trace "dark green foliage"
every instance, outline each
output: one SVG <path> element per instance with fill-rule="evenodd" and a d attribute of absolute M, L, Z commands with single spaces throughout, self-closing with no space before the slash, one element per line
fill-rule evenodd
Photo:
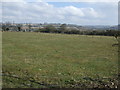
<path fill-rule="evenodd" d="M 50 33 L 50 30 L 45 28 L 42 28 L 38 30 L 41 32 L 48 33 Z"/>
<path fill-rule="evenodd" d="M 9 31 L 9 28 L 6 28 L 6 31 Z"/>
<path fill-rule="evenodd" d="M 72 31 L 67 30 L 65 31 L 64 32 L 64 33 L 69 34 L 80 34 L 80 31 L 78 30 L 70 30 Z"/>
<path fill-rule="evenodd" d="M 2 30 L 5 31 L 6 31 L 6 25 L 3 24 L 2 26 Z"/>
<path fill-rule="evenodd" d="M 50 33 L 60 33 L 69 34 L 73 34 L 86 35 L 94 35 L 107 36 L 115 36 L 116 39 L 119 35 L 120 37 L 120 31 L 116 30 L 93 30 L 95 31 L 91 30 L 83 30 L 83 31 L 72 29 L 72 30 L 65 27 L 65 25 L 61 25 L 60 28 L 55 28 L 54 26 L 50 25 L 48 26 L 44 27 L 46 28 L 42 28 L 40 29 L 35 31 L 35 32 L 39 32 Z"/>
<path fill-rule="evenodd" d="M 40 30 L 35 30 L 35 32 L 39 32 L 50 33 L 57 33 L 57 32 L 56 28 L 52 25 L 47 25 L 46 27 L 42 28 L 38 29 Z"/>
<path fill-rule="evenodd" d="M 22 31 L 22 25 L 20 24 L 17 25 L 17 30 L 20 31 Z"/>
<path fill-rule="evenodd" d="M 62 24 L 60 27 L 61 33 L 64 33 L 66 30 L 66 24 Z"/>
<path fill-rule="evenodd" d="M 9 27 L 6 26 L 8 25 L 2 25 L 2 31 L 9 31 Z"/>
<path fill-rule="evenodd" d="M 52 33 L 54 33 L 56 29 L 53 25 L 47 25 L 45 28 L 46 30 Z"/>
<path fill-rule="evenodd" d="M 18 31 L 21 31 L 21 27 L 18 27 Z"/>

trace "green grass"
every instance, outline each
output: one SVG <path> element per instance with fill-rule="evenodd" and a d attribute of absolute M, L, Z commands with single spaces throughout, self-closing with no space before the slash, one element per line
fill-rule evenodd
<path fill-rule="evenodd" d="M 3 32 L 2 49 L 3 54 L 2 58 L 3 80 L 3 88 L 19 88 L 17 87 L 26 88 L 32 88 L 30 87 L 39 88 L 43 88 L 64 87 L 79 87 L 77 88 L 84 87 L 90 88 L 95 87 L 104 87 L 106 86 L 102 84 L 105 83 L 108 87 L 117 87 L 117 82 L 116 78 L 118 73 L 118 48 L 117 46 L 113 47 L 112 44 L 114 44 L 118 42 L 113 38 L 115 37 L 101 36 L 93 36 L 77 35 L 55 34 L 42 33 L 26 32 Z M 112 81 L 115 84 L 111 84 Z M 101 84 L 99 81 L 103 82 Z"/>

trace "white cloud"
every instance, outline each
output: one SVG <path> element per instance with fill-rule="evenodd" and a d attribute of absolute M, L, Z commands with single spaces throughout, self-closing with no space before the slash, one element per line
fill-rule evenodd
<path fill-rule="evenodd" d="M 26 2 L 26 0 L 1 0 L 1 2 Z"/>
<path fill-rule="evenodd" d="M 68 6 L 64 7 L 60 9 L 63 14 L 67 14 L 77 16 L 81 16 L 79 17 L 84 16 L 84 14 L 80 8 L 77 8 L 73 6 Z M 58 10 L 59 10 L 59 9 L 58 8 Z"/>
<path fill-rule="evenodd" d="M 104 15 L 99 13 L 92 8 L 90 7 L 88 8 L 81 8 L 81 9 L 85 15 L 85 17 L 90 17 L 99 18 L 103 18 L 104 16 Z"/>
<path fill-rule="evenodd" d="M 51 2 L 119 2 L 119 0 L 36 0 L 38 1 Z"/>
<path fill-rule="evenodd" d="M 28 3 L 27 1 L 25 4 L 25 0 L 21 0 L 24 2 L 22 2 L 16 3 L 18 2 L 11 3 L 7 2 L 3 3 L 3 21 L 7 21 L 24 22 L 55 22 L 66 23 L 83 24 L 111 24 L 116 23 L 116 19 L 115 17 L 117 13 L 116 6 L 116 4 L 112 3 L 100 3 L 102 4 L 97 3 L 92 5 L 96 5 L 96 8 L 89 7 L 79 8 L 71 5 L 71 6 L 60 7 L 56 7 L 52 5 L 45 2 Z M 17 1 L 19 0 L 15 0 Z M 104 9 L 101 9 L 102 8 Z M 113 12 L 115 13 L 112 13 Z M 113 21 L 110 21 L 111 20 Z"/>
<path fill-rule="evenodd" d="M 32 2 L 30 1 L 34 2 L 32 1 L 37 2 L 119 2 L 119 0 L 0 0 L 3 2 Z"/>

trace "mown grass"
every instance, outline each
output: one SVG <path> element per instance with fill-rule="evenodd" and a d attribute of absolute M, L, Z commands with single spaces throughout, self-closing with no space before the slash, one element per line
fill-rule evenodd
<path fill-rule="evenodd" d="M 43 88 L 64 87 L 70 87 L 78 88 L 85 87 L 89 88 L 102 87 L 117 87 L 118 83 L 118 81 L 116 78 L 118 74 L 118 47 L 116 46 L 111 46 L 116 43 L 118 42 L 113 38 L 115 37 L 103 36 L 95 36 L 77 35 L 55 34 L 42 33 L 26 32 L 3 32 L 2 49 L 3 54 L 2 58 L 3 58 L 2 62 L 3 76 L 3 88 L 19 88 L 17 87 L 26 88 L 32 88 L 30 87 L 39 88 Z"/>

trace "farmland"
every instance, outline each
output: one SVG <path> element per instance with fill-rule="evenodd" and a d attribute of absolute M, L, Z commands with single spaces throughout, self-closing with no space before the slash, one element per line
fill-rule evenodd
<path fill-rule="evenodd" d="M 117 43 L 116 39 L 114 37 L 106 36 L 98 36 L 76 35 L 72 35 L 47 33 L 25 32 L 3 32 L 2 41 L 2 56 L 3 88 L 53 88 L 57 87 L 74 88 L 79 88 L 83 87 L 88 88 L 104 87 L 111 88 L 116 88 L 118 85 L 117 74 L 118 76 L 118 46 L 111 46 L 116 43 Z"/>

